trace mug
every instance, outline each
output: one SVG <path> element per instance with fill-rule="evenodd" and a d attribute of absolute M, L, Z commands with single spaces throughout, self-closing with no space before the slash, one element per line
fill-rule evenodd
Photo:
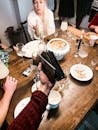
<path fill-rule="evenodd" d="M 49 95 L 48 98 L 48 104 L 46 108 L 47 110 L 54 109 L 58 107 L 61 101 L 61 95 L 58 91 L 54 90 L 51 90 Z"/>

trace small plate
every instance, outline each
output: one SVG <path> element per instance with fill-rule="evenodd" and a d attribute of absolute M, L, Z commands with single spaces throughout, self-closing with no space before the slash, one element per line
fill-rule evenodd
<path fill-rule="evenodd" d="M 0 79 L 4 79 L 9 73 L 9 70 L 1 60 L 0 61 Z"/>
<path fill-rule="evenodd" d="M 30 97 L 29 97 L 22 99 L 17 105 L 15 108 L 14 113 L 14 118 L 16 118 L 19 114 L 26 106 L 29 102 L 30 101 Z"/>
<path fill-rule="evenodd" d="M 70 69 L 70 73 L 72 76 L 74 78 L 80 81 L 88 81 L 93 78 L 93 72 L 88 66 L 81 64 L 77 64 L 73 65 Z"/>

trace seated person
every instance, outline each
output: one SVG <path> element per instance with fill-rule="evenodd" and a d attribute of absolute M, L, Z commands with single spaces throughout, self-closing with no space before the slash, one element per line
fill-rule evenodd
<path fill-rule="evenodd" d="M 47 5 L 46 0 L 33 0 L 33 4 L 34 10 L 31 12 L 30 13 L 28 17 L 28 31 L 32 40 L 35 39 L 43 38 L 43 36 L 46 36 L 51 34 L 55 32 L 55 26 L 53 12 L 49 9 L 48 9 Z"/>
<path fill-rule="evenodd" d="M 46 106 L 48 102 L 48 95 L 53 86 L 51 82 L 49 80 L 45 74 L 42 70 L 42 65 L 40 62 L 38 66 L 39 72 L 39 73 L 41 84 L 36 91 L 32 93 L 32 96 L 30 102 L 28 104 L 23 110 L 15 119 L 8 128 L 7 130 L 37 130 L 42 119 L 42 115 L 46 108 Z"/>
<path fill-rule="evenodd" d="M 91 21 L 88 26 L 91 30 L 97 33 L 98 33 L 98 14 L 96 14 Z"/>

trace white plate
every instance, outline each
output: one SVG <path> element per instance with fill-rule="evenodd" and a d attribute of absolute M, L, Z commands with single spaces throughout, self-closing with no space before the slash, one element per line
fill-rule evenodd
<path fill-rule="evenodd" d="M 28 58 L 32 58 L 33 54 L 35 57 L 35 54 L 36 56 L 39 51 L 39 45 L 41 41 L 39 40 L 33 40 L 35 41 L 31 41 L 24 45 L 22 49 L 23 53 L 24 51 L 24 56 Z"/>
<path fill-rule="evenodd" d="M 0 79 L 4 79 L 9 73 L 9 70 L 1 60 L 0 61 Z"/>
<path fill-rule="evenodd" d="M 37 89 L 40 85 L 40 81 L 37 82 L 32 85 L 31 92 L 33 92 L 37 90 Z"/>
<path fill-rule="evenodd" d="M 74 78 L 80 81 L 87 81 L 93 78 L 93 72 L 88 66 L 81 64 L 77 64 L 73 65 L 70 69 L 70 72 L 73 78 Z"/>
<path fill-rule="evenodd" d="M 17 104 L 17 105 L 14 111 L 14 118 L 16 118 L 19 114 L 25 107 L 29 102 L 30 101 L 30 97 L 28 97 L 23 99 Z"/>

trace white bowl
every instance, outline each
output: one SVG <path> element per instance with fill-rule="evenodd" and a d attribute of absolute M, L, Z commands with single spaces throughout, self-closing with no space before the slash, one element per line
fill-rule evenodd
<path fill-rule="evenodd" d="M 63 39 L 59 38 L 54 38 L 50 40 L 47 44 L 47 50 L 52 51 L 56 57 L 58 61 L 59 60 L 62 60 L 64 56 L 65 55 L 69 52 L 70 48 L 70 46 L 68 42 Z"/>

